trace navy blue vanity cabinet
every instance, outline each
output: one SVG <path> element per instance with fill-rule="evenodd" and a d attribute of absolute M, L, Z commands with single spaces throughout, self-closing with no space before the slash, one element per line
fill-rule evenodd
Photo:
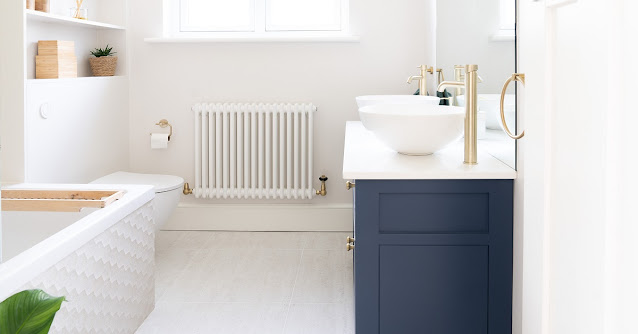
<path fill-rule="evenodd" d="M 355 197 L 355 309 L 357 334 L 501 334 L 511 333 L 513 221 L 513 180 L 356 180 Z"/>

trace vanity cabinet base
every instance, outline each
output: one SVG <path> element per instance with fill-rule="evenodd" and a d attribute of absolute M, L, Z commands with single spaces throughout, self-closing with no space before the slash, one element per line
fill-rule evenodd
<path fill-rule="evenodd" d="M 513 219 L 513 180 L 356 180 L 355 197 L 355 320 L 357 334 L 409 334 L 413 333 L 452 334 L 511 334 Z"/>

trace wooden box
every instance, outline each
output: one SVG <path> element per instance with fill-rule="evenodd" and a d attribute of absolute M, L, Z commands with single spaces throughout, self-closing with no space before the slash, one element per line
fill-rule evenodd
<path fill-rule="evenodd" d="M 75 50 L 74 41 L 66 41 L 51 40 L 47 41 L 38 41 L 38 55 L 43 56 L 47 55 L 64 56 L 75 56 Z"/>
<path fill-rule="evenodd" d="M 50 1 L 48 0 L 35 0 L 35 10 L 45 12 L 50 12 Z"/>
<path fill-rule="evenodd" d="M 36 57 L 36 79 L 77 78 L 77 59 L 75 53 L 74 41 L 66 41 L 50 40 L 48 41 L 38 41 L 38 54 Z"/>
<path fill-rule="evenodd" d="M 36 79 L 47 79 L 70 78 L 76 78 L 78 70 L 76 55 L 70 56 L 48 55 L 38 55 L 36 58 Z"/>

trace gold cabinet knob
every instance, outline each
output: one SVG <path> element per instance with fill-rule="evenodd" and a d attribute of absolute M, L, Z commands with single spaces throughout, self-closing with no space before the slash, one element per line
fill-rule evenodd
<path fill-rule="evenodd" d="M 346 183 L 346 189 L 349 190 L 350 190 L 356 186 L 354 182 L 348 181 Z"/>
<path fill-rule="evenodd" d="M 352 250 L 355 248 L 354 241 L 355 243 L 355 239 L 349 236 L 346 239 L 347 243 L 346 247 L 347 251 L 351 251 Z"/>

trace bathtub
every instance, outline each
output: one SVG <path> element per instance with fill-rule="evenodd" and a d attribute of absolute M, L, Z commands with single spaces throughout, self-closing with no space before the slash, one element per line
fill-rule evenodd
<path fill-rule="evenodd" d="M 125 197 L 102 209 L 84 209 L 78 213 L 26 212 L 2 212 L 2 262 L 0 266 L 0 302 L 16 292 L 28 289 L 41 289 L 54 296 L 65 296 L 68 301 L 63 304 L 51 327 L 51 333 L 134 333 L 154 307 L 154 237 L 153 204 L 154 192 L 152 186 L 126 185 L 59 185 L 21 184 L 9 188 L 25 189 L 125 190 Z"/>

